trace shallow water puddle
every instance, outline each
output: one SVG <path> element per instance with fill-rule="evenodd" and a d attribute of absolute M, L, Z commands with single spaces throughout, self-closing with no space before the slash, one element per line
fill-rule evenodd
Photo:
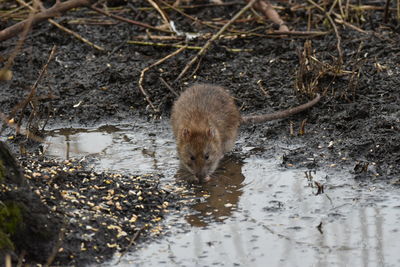
<path fill-rule="evenodd" d="M 121 257 L 117 256 L 106 265 L 119 266 L 329 266 L 400 266 L 400 260 L 400 223 L 400 198 L 399 189 L 380 184 L 362 185 L 351 179 L 347 171 L 329 169 L 305 175 L 305 170 L 280 168 L 278 158 L 266 158 L 242 152 L 247 157 L 244 161 L 234 157 L 226 159 L 219 174 L 219 181 L 194 189 L 194 198 L 196 203 L 180 213 L 168 215 L 165 225 L 169 225 L 169 233 L 164 237 L 156 241 L 140 244 L 136 250 Z M 133 127 L 104 127 L 94 130 L 52 130 L 47 140 L 52 143 L 47 150 L 47 154 L 63 158 L 88 156 L 95 158 L 95 166 L 100 169 L 123 170 L 133 173 L 161 172 L 165 174 L 164 181 L 172 182 L 178 165 L 175 155 L 175 149 L 170 130 L 166 124 L 148 124 L 144 123 Z M 323 194 L 318 194 L 313 181 L 317 181 L 325 185 Z"/>
<path fill-rule="evenodd" d="M 46 139 L 50 144 L 46 150 L 46 154 L 64 159 L 86 157 L 95 158 L 94 166 L 102 170 L 109 170 L 121 172 L 126 171 L 135 174 L 154 172 L 164 172 L 173 169 L 179 163 L 175 155 L 175 145 L 169 130 L 166 125 L 160 124 L 152 125 L 143 123 L 143 125 L 128 126 L 122 125 L 117 127 L 113 126 L 103 126 L 97 129 L 72 129 L 66 128 L 49 131 Z"/>

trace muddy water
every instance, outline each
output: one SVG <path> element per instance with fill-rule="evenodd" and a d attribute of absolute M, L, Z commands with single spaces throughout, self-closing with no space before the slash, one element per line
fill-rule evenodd
<path fill-rule="evenodd" d="M 280 167 L 280 155 L 253 154 L 250 148 L 243 147 L 242 159 L 232 156 L 227 159 L 218 173 L 219 180 L 202 187 L 196 187 L 192 196 L 194 203 L 182 211 L 167 217 L 168 234 L 159 240 L 140 244 L 136 250 L 121 257 L 117 256 L 106 265 L 116 266 L 400 266 L 400 190 L 384 184 L 368 184 L 355 181 L 346 169 L 325 168 L 312 173 L 302 169 L 289 169 Z M 167 124 L 148 125 L 142 122 L 134 126 L 105 126 L 98 129 L 57 129 L 50 132 L 47 140 L 52 143 L 47 150 L 47 154 L 63 158 L 84 156 L 94 158 L 93 164 L 99 169 L 123 170 L 133 173 L 163 172 L 165 177 L 163 182 L 168 186 L 172 184 L 178 164 L 175 154 L 173 141 Z M 324 183 L 324 193 L 319 192 L 315 182 Z"/>

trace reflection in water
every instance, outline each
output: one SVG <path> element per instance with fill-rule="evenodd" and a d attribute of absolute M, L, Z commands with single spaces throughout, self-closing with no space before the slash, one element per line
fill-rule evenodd
<path fill-rule="evenodd" d="M 224 159 L 219 168 L 214 174 L 211 181 L 203 185 L 199 185 L 194 187 L 195 195 L 199 202 L 190 207 L 196 212 L 186 216 L 186 220 L 193 226 L 199 227 L 203 227 L 213 222 L 222 222 L 228 218 L 237 207 L 240 197 L 243 193 L 242 189 L 243 187 L 243 182 L 245 178 L 242 172 L 243 161 L 237 158 L 231 157 Z M 203 199 L 204 195 L 208 197 L 204 201 Z"/>
<path fill-rule="evenodd" d="M 50 155 L 55 155 L 62 158 L 67 159 L 84 156 L 89 154 L 94 155 L 103 152 L 107 147 L 113 143 L 113 138 L 112 134 L 121 130 L 114 126 L 104 125 L 97 129 L 67 128 L 58 129 L 48 132 L 46 140 L 52 144 L 49 148 Z"/>
<path fill-rule="evenodd" d="M 304 170 L 285 168 L 279 168 L 279 156 L 264 154 L 260 157 L 252 155 L 248 150 L 243 150 L 247 158 L 243 161 L 230 158 L 217 173 L 218 178 L 208 184 L 193 187 L 195 196 L 198 201 L 192 205 L 166 217 L 165 225 L 170 226 L 171 235 L 165 236 L 156 242 L 138 245 L 137 250 L 118 261 L 119 266 L 181 266 L 266 266 L 266 262 L 271 266 L 400 266 L 400 190 L 385 184 L 368 185 L 365 181 L 361 183 L 350 178 L 346 170 L 323 167 L 321 162 L 320 169 L 313 173 L 314 179 L 325 186 L 323 194 L 316 195 L 316 189 L 310 187 L 311 183 L 304 176 Z M 173 175 L 178 166 L 173 138 L 167 124 L 143 124 L 122 128 L 102 127 L 98 129 L 64 129 L 51 131 L 47 140 L 52 143 L 47 152 L 49 155 L 61 157 L 81 157 L 95 154 L 97 168 L 103 170 L 107 168 L 117 171 L 125 170 L 136 174 L 152 172 L 163 173 L 165 182 L 174 182 Z M 322 234 L 316 227 L 322 222 Z"/>
<path fill-rule="evenodd" d="M 120 172 L 125 171 L 130 173 L 141 174 L 152 172 L 172 173 L 176 168 L 178 160 L 175 155 L 175 146 L 169 128 L 165 129 L 165 125 L 152 125 L 130 125 L 117 127 L 113 126 L 103 126 L 97 129 L 57 129 L 48 132 L 46 140 L 50 145 L 45 152 L 47 156 L 55 156 L 63 159 L 89 157 L 94 166 L 104 169 L 112 170 Z"/>

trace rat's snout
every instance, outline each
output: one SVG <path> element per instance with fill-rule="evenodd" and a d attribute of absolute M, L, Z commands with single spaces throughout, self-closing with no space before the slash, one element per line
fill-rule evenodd
<path fill-rule="evenodd" d="M 197 182 L 200 183 L 205 183 L 211 180 L 211 177 L 207 175 L 207 176 L 200 177 L 196 176 Z"/>
<path fill-rule="evenodd" d="M 194 174 L 197 179 L 200 183 L 209 181 L 210 179 L 206 170 L 202 169 L 198 169 L 200 170 L 196 170 Z"/>

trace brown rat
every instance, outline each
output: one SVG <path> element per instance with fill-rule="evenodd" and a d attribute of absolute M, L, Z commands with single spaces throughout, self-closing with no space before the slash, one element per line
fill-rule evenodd
<path fill-rule="evenodd" d="M 176 139 L 178 155 L 181 163 L 189 172 L 193 174 L 196 182 L 205 182 L 210 180 L 210 175 L 215 171 L 224 155 L 232 149 L 235 143 L 240 124 L 255 123 L 284 118 L 300 112 L 313 106 L 321 99 L 319 94 L 311 101 L 305 104 L 286 110 L 270 114 L 246 116 L 241 116 L 232 96 L 222 87 L 209 84 L 196 84 L 185 90 L 175 102 L 172 109 L 171 120 L 174 135 Z"/>

